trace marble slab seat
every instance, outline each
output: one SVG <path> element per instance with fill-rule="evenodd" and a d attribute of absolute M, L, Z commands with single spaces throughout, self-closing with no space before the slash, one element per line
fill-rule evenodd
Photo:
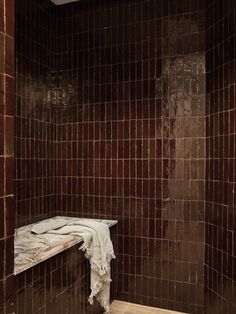
<path fill-rule="evenodd" d="M 81 237 L 70 235 L 44 234 L 38 235 L 31 233 L 32 227 L 38 223 L 36 223 L 27 225 L 20 228 L 16 229 L 14 243 L 14 274 L 16 275 L 46 260 L 53 256 L 62 252 L 83 241 Z M 81 219 L 83 218 L 73 217 L 56 216 L 54 217 L 43 221 L 46 222 L 54 221 L 59 218 L 64 218 L 70 222 Z M 112 220 L 92 219 L 106 223 L 110 227 L 115 225 L 119 222 L 116 220 Z"/>

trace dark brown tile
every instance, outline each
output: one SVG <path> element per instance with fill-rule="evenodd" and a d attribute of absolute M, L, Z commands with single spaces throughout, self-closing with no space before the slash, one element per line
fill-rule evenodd
<path fill-rule="evenodd" d="M 4 30 L 4 1 L 1 1 L 0 4 L 0 32 L 2 32 L 3 34 Z"/>
<path fill-rule="evenodd" d="M 7 34 L 13 37 L 14 35 L 14 16 L 15 0 L 10 0 L 5 2 L 6 8 L 5 7 L 6 16 L 6 20 L 5 18 L 6 24 L 6 34 Z"/>
<path fill-rule="evenodd" d="M 6 234 L 7 236 L 11 236 L 14 235 L 15 219 L 15 207 L 14 196 L 10 196 L 5 198 L 5 212 Z"/>
<path fill-rule="evenodd" d="M 0 73 L 4 73 L 5 71 L 5 52 L 4 52 L 5 38 L 4 33 L 1 33 L 0 31 Z"/>
<path fill-rule="evenodd" d="M 5 145 L 4 149 L 6 157 L 7 156 L 12 156 L 14 153 L 14 118 L 12 117 L 7 117 L 9 116 L 5 117 Z"/>
<path fill-rule="evenodd" d="M 11 76 L 14 76 L 14 40 L 12 37 L 6 36 L 5 37 L 5 73 Z"/>
<path fill-rule="evenodd" d="M 11 116 L 13 116 L 15 111 L 14 109 L 15 107 L 15 83 L 14 78 L 7 76 L 5 78 L 5 114 Z M 1 104 L 0 106 L 1 108 Z"/>
<path fill-rule="evenodd" d="M 2 74 L 0 74 L 0 115 L 3 115 L 4 113 L 5 104 L 4 104 L 5 88 L 5 84 L 4 75 Z"/>
<path fill-rule="evenodd" d="M 5 190 L 5 185 L 4 181 L 5 173 L 4 171 L 5 167 L 5 159 L 4 157 L 0 157 L 0 177 L 4 179 L 0 180 L 0 197 L 4 196 L 5 192 L 4 194 Z"/>

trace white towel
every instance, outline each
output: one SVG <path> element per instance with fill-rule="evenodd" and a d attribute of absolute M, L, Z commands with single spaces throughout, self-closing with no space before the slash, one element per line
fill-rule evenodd
<path fill-rule="evenodd" d="M 58 218 L 56 219 L 49 219 L 45 221 L 40 221 L 42 222 L 35 223 L 31 230 L 31 232 L 37 234 L 41 234 L 45 233 L 53 228 L 53 229 L 57 229 L 62 227 L 66 225 L 67 225 L 68 222 L 69 221 L 63 218 Z"/>
<path fill-rule="evenodd" d="M 89 219 L 77 219 L 71 222 L 59 229 L 55 228 L 52 223 L 51 230 L 46 231 L 49 233 L 58 234 L 70 234 L 78 236 L 83 238 L 83 245 L 79 248 L 85 252 L 85 257 L 89 259 L 91 268 L 90 282 L 91 293 L 88 300 L 92 305 L 94 296 L 105 310 L 108 314 L 110 311 L 110 284 L 111 280 L 110 271 L 110 263 L 113 258 L 115 258 L 113 247 L 110 237 L 110 233 L 109 228 L 106 224 Z"/>

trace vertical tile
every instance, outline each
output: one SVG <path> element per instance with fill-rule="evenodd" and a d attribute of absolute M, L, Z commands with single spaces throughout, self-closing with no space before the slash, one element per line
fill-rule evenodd
<path fill-rule="evenodd" d="M 0 31 L 0 73 L 4 73 L 5 71 L 5 54 L 4 50 L 6 49 L 4 49 L 5 43 L 5 38 L 4 33 L 1 33 Z"/>

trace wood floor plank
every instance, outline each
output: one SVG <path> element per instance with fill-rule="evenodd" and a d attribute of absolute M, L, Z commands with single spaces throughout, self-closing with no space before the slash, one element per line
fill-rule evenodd
<path fill-rule="evenodd" d="M 187 314 L 185 313 L 177 312 L 169 310 L 161 309 L 145 306 L 140 305 L 126 302 L 115 300 L 114 299 L 111 306 L 112 314 Z"/>

